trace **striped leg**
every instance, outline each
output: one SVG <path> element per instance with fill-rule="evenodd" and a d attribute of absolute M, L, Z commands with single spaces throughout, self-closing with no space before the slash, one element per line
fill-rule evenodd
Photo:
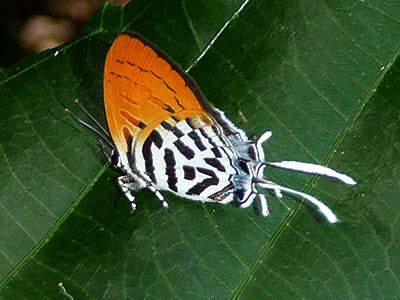
<path fill-rule="evenodd" d="M 160 201 L 165 209 L 172 212 L 172 210 L 169 206 L 168 203 L 163 196 L 154 186 L 150 185 L 149 184 L 148 188 L 151 192 L 152 191 L 155 195 Z"/>
<path fill-rule="evenodd" d="M 132 194 L 132 190 L 136 190 L 138 188 L 134 185 L 136 184 L 137 185 L 133 179 L 133 178 L 128 175 L 124 175 L 126 176 L 121 176 L 117 179 L 119 187 L 124 195 L 128 200 L 130 204 L 131 208 L 131 213 L 132 215 L 135 211 L 137 206 L 135 202 L 135 198 Z"/>
<path fill-rule="evenodd" d="M 132 214 L 136 211 L 137 206 L 135 202 L 135 196 L 132 195 L 132 192 L 144 187 L 139 183 L 141 182 L 137 181 L 129 175 L 125 175 L 123 176 L 118 177 L 117 181 L 120 188 L 125 197 L 127 198 L 130 204 L 131 208 L 131 214 Z M 150 191 L 154 193 L 155 195 L 160 201 L 165 209 L 172 211 L 167 202 L 161 193 L 153 186 L 152 186 L 149 182 L 147 187 Z"/>

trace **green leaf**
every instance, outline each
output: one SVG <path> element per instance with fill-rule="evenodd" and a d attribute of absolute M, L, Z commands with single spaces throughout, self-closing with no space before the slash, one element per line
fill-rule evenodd
<path fill-rule="evenodd" d="M 0 194 L 0 299 L 86 299 L 229 299 L 392 299 L 400 297 L 399 187 L 400 183 L 400 60 L 400 34 L 399 1 L 189 1 L 155 1 L 135 0 L 123 9 L 104 4 L 72 42 L 28 59 L 10 68 L 0 70 L 0 175 L 2 186 Z M 109 167 L 90 132 L 80 127 L 63 112 L 65 105 L 76 111 L 72 100 L 78 97 L 100 122 L 105 123 L 102 99 L 102 72 L 105 55 L 114 38 L 123 30 L 137 31 L 155 43 L 191 73 L 208 99 L 249 135 L 271 130 L 274 134 L 265 147 L 267 160 L 295 160 L 322 163 L 348 174 L 358 181 L 358 186 L 350 187 L 325 179 L 270 169 L 266 173 L 268 179 L 315 195 L 332 208 L 342 221 L 337 225 L 330 225 L 316 213 L 313 207 L 299 204 L 286 196 L 282 201 L 269 196 L 270 216 L 264 219 L 252 209 L 242 210 L 235 207 L 195 203 L 164 193 L 175 213 L 165 212 L 157 199 L 148 191 L 137 192 L 138 211 L 131 217 L 127 202 L 119 196 L 115 182 L 118 172 Z"/>

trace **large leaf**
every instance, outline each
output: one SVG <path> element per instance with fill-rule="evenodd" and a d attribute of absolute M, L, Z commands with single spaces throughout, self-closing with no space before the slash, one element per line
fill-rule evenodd
<path fill-rule="evenodd" d="M 68 299 L 70 294 L 76 299 L 171 299 L 230 298 L 391 299 L 400 297 L 399 198 L 400 154 L 400 67 L 399 56 L 400 34 L 399 1 L 191 1 L 158 1 L 136 0 L 122 10 L 106 3 L 91 19 L 81 34 L 68 44 L 26 60 L 11 68 L 0 70 L 0 162 L 1 193 L 0 203 L 0 298 L 5 299 Z M 102 70 L 106 51 L 117 34 L 126 29 L 137 31 L 160 46 L 194 76 L 207 98 L 250 135 L 272 130 L 274 134 L 264 149 L 269 160 L 290 159 L 324 163 L 354 177 L 360 183 L 354 187 L 283 171 L 267 170 L 268 179 L 311 193 L 324 200 L 340 217 L 341 223 L 330 225 L 307 206 L 298 204 L 286 196 L 283 202 L 269 196 L 271 216 L 264 219 L 251 209 L 244 211 L 234 207 L 195 203 L 166 194 L 174 213 L 165 212 L 154 196 L 148 190 L 137 193 L 138 211 L 130 217 L 128 203 L 118 196 L 115 181 L 117 173 L 108 166 L 96 144 L 96 139 L 66 116 L 63 111 L 64 104 L 74 109 L 73 100 L 78 97 L 98 119 L 105 124 L 102 102 Z"/>

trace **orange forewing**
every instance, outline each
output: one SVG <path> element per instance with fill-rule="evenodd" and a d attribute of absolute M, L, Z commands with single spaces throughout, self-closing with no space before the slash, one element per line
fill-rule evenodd
<path fill-rule="evenodd" d="M 202 95 L 194 82 L 179 66 L 169 59 L 167 55 L 139 35 L 127 32 L 118 36 L 112 45 L 107 55 L 104 71 L 104 97 L 107 120 L 110 133 L 119 151 L 127 151 L 129 140 L 135 141 L 142 130 L 149 132 L 163 120 L 173 115 L 186 115 L 190 110 L 192 114 L 205 115 L 200 102 Z"/>

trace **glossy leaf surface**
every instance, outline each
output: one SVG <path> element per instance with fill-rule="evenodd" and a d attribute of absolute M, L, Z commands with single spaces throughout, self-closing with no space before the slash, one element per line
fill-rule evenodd
<path fill-rule="evenodd" d="M 400 63 L 398 58 L 400 41 L 399 1 L 303 1 L 146 1 L 138 0 L 121 9 L 106 3 L 91 19 L 83 31 L 70 43 L 28 59 L 11 68 L 0 70 L 0 176 L 2 185 L 0 199 L 0 299 L 68 299 L 68 294 L 77 299 L 272 299 L 391 299 L 400 297 L 399 227 L 400 153 Z M 128 204 L 119 194 L 114 180 L 119 174 L 108 166 L 92 135 L 65 115 L 63 108 L 67 106 L 76 111 L 73 101 L 76 97 L 105 125 L 102 98 L 102 74 L 105 55 L 115 36 L 123 30 L 137 31 L 155 43 L 191 73 L 208 99 L 225 112 L 232 121 L 251 135 L 271 130 L 274 134 L 265 147 L 267 160 L 299 160 L 325 164 L 350 175 L 360 183 L 353 188 L 321 178 L 270 169 L 266 173 L 269 179 L 317 196 L 333 209 L 342 221 L 336 225 L 330 225 L 309 206 L 298 204 L 289 197 L 279 200 L 269 196 L 271 216 L 265 219 L 252 209 L 244 211 L 235 207 L 195 203 L 166 194 L 174 213 L 167 213 L 149 191 L 137 193 L 138 211 L 130 217 Z"/>

